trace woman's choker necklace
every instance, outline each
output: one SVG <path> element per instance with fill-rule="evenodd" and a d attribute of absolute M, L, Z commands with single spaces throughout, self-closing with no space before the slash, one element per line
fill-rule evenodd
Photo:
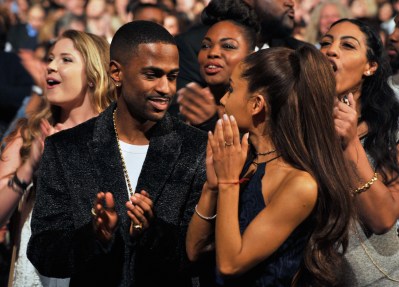
<path fill-rule="evenodd" d="M 258 156 L 265 156 L 273 153 L 277 151 L 275 150 L 276 149 L 264 152 L 256 152 L 255 154 Z"/>

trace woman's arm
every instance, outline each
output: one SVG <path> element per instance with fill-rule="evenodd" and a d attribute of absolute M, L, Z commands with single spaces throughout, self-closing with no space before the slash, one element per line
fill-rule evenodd
<path fill-rule="evenodd" d="M 362 221 L 373 233 L 382 234 L 390 230 L 399 216 L 399 179 L 388 186 L 382 182 L 380 175 L 376 181 L 371 181 L 376 173 L 370 164 L 365 151 L 359 139 L 357 122 L 358 116 L 356 112 L 356 103 L 353 99 L 353 95 L 349 95 L 349 106 L 341 102 L 337 101 L 334 109 L 335 125 L 337 133 L 342 138 L 344 149 L 344 154 L 349 163 L 352 173 L 352 184 L 355 189 L 363 186 L 367 183 L 372 183 L 369 188 L 362 189 L 361 191 L 354 194 L 354 200 L 358 214 Z"/>
<path fill-rule="evenodd" d="M 280 173 L 281 181 L 273 190 L 273 195 L 270 202 L 254 219 L 249 225 L 243 234 L 240 233 L 239 220 L 239 194 L 240 190 L 239 177 L 247 156 L 248 146 L 248 135 L 244 136 L 241 144 L 237 123 L 233 117 L 224 116 L 223 121 L 219 120 L 214 135 L 209 137 L 213 155 L 213 160 L 218 181 L 218 189 L 216 231 L 216 253 L 217 265 L 220 273 L 227 276 L 241 274 L 267 258 L 277 250 L 301 222 L 309 216 L 315 205 L 317 198 L 317 185 L 315 181 L 308 173 L 291 168 Z M 271 181 L 275 178 L 276 174 L 270 175 Z M 263 194 L 267 194 L 267 190 L 263 187 Z"/>
<path fill-rule="evenodd" d="M 9 142 L 1 154 L 0 165 L 0 227 L 7 223 L 12 214 L 17 206 L 22 196 L 22 192 L 13 188 L 13 187 L 8 186 L 8 182 L 13 176 L 16 171 L 17 171 L 17 176 L 21 179 L 24 172 L 22 169 L 18 172 L 17 170 L 20 165 L 21 161 L 21 158 L 19 154 L 20 147 L 22 146 L 22 138 L 19 136 Z"/>
<path fill-rule="evenodd" d="M 217 265 L 221 274 L 230 276 L 244 273 L 269 257 L 285 242 L 290 235 L 311 213 L 317 201 L 317 185 L 313 178 L 307 173 L 300 171 L 294 171 L 292 176 L 288 174 L 278 190 L 274 191 L 272 199 L 265 209 L 262 210 L 251 222 L 242 235 L 240 233 L 238 217 L 239 195 L 239 190 L 238 185 L 219 185 L 218 209 L 217 207 L 218 217 L 216 224 L 216 245 Z"/>
<path fill-rule="evenodd" d="M 378 179 L 372 183 L 369 188 L 364 189 L 360 192 L 354 194 L 354 201 L 359 215 L 363 223 L 375 234 L 382 234 L 389 231 L 396 222 L 397 218 L 399 218 L 399 180 L 395 181 L 387 187 L 382 181 L 382 177 L 378 175 Z M 371 183 L 375 173 L 369 162 L 365 151 L 359 139 L 358 138 L 351 142 L 350 142 L 344 152 L 345 156 L 348 160 L 352 171 L 353 184 L 357 187 L 362 187 L 367 183 Z"/>
<path fill-rule="evenodd" d="M 209 189 L 207 181 L 204 185 L 201 196 L 189 225 L 186 240 L 186 250 L 188 257 L 190 261 L 197 261 L 200 255 L 203 253 L 214 249 L 214 245 L 213 234 L 214 234 L 216 209 L 217 191 Z"/>
<path fill-rule="evenodd" d="M 214 241 L 213 237 L 216 217 L 217 189 L 217 180 L 213 165 L 212 149 L 211 148 L 208 141 L 206 157 L 206 166 L 207 180 L 203 187 L 200 199 L 195 208 L 195 211 L 191 219 L 188 229 L 186 239 L 186 251 L 190 261 L 197 261 L 200 254 L 214 249 Z"/>
<path fill-rule="evenodd" d="M 4 225 L 8 221 L 18 204 L 24 192 L 22 188 L 18 187 L 18 185 L 14 183 L 9 184 L 11 179 L 12 179 L 16 176 L 20 182 L 28 183 L 28 184 L 32 182 L 33 175 L 42 152 L 42 144 L 40 139 L 33 140 L 30 155 L 28 159 L 22 163 L 22 160 L 20 156 L 20 149 L 22 145 L 22 139 L 19 134 L 10 142 L 9 142 L 3 151 L 0 162 L 0 226 Z"/>

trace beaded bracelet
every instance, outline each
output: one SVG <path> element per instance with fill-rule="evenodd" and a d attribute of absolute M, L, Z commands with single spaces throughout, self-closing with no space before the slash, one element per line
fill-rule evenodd
<path fill-rule="evenodd" d="M 367 182 L 362 186 L 358 188 L 353 191 L 352 192 L 353 195 L 356 195 L 368 190 L 375 181 L 377 181 L 378 177 L 378 173 L 374 173 L 374 176 Z"/>
<path fill-rule="evenodd" d="M 216 218 L 217 214 L 214 215 L 209 217 L 203 215 L 199 213 L 198 209 L 197 208 L 198 205 L 195 206 L 195 211 L 198 216 L 202 219 L 208 221 L 214 220 Z"/>
<path fill-rule="evenodd" d="M 30 190 L 33 186 L 33 182 L 27 183 L 24 181 L 19 179 L 16 173 L 16 171 L 13 176 L 13 177 L 10 178 L 7 185 L 14 191 L 19 193 L 23 196 L 25 192 Z M 16 186 L 17 188 L 17 189 L 15 188 Z"/>

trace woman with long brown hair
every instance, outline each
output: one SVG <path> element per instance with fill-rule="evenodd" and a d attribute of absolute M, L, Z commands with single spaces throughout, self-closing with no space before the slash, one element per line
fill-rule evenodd
<path fill-rule="evenodd" d="M 351 214 L 350 183 L 341 145 L 334 129 L 333 113 L 335 89 L 335 83 L 330 64 L 316 48 L 304 46 L 296 51 L 285 48 L 272 48 L 251 54 L 236 67 L 231 78 L 229 91 L 221 100 L 226 113 L 216 126 L 215 133 L 209 133 L 207 163 L 207 180 L 190 224 L 186 241 L 189 259 L 195 261 L 215 246 L 217 271 L 216 280 L 218 286 L 340 286 L 338 270 L 347 244 L 347 230 Z M 240 132 L 245 134 L 240 141 Z M 215 241 L 211 240 L 215 231 Z"/>

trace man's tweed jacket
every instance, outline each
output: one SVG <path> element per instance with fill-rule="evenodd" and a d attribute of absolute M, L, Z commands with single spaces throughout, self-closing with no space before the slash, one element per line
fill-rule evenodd
<path fill-rule="evenodd" d="M 28 248 L 28 257 L 41 274 L 52 277 L 72 277 L 70 286 L 190 286 L 190 272 L 186 269 L 185 236 L 188 224 L 206 178 L 205 165 L 206 144 L 207 138 L 206 134 L 167 115 L 151 129 L 149 149 L 138 181 L 137 190 L 146 189 L 154 203 L 155 219 L 148 230 L 144 231 L 138 240 L 132 240 L 128 233 L 130 221 L 126 213 L 127 189 L 113 125 L 112 114 L 117 104 L 113 104 L 99 116 L 71 129 L 60 132 L 47 139 L 39 171 L 37 186 L 37 196 L 32 219 L 32 235 Z M 113 193 L 119 218 L 119 223 L 116 234 L 111 243 L 106 246 L 101 245 L 94 237 L 91 209 L 97 193 L 101 191 L 109 191 Z"/>

